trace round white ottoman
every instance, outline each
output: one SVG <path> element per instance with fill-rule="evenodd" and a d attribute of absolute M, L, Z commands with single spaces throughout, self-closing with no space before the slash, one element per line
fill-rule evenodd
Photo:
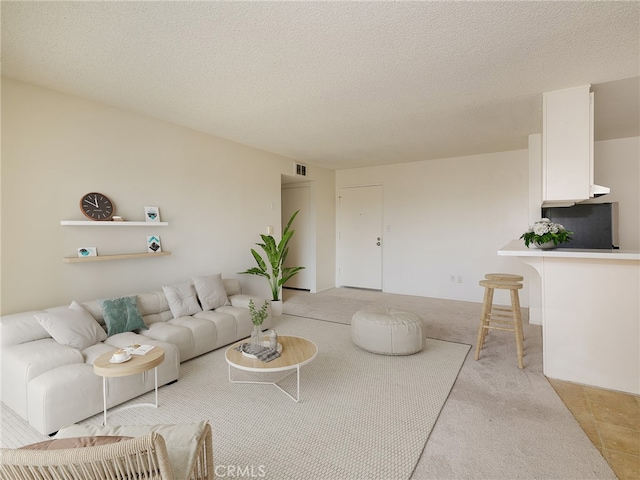
<path fill-rule="evenodd" d="M 390 355 L 409 355 L 420 351 L 424 348 L 426 333 L 424 324 L 421 318 L 413 313 L 382 306 L 371 306 L 358 311 L 352 316 L 351 327 L 352 339 L 356 345 L 365 350 L 375 353 Z"/>

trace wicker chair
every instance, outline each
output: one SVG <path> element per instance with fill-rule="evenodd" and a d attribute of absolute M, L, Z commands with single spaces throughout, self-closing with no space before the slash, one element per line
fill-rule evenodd
<path fill-rule="evenodd" d="M 39 480 L 43 479 L 78 480 L 128 480 L 132 479 L 143 480 L 183 480 L 183 475 L 175 476 L 164 439 L 160 434 L 152 431 L 146 435 L 107 445 L 57 450 L 0 449 L 0 477 L 4 480 Z M 189 460 L 190 471 L 184 480 L 213 480 L 212 435 L 210 426 L 207 422 L 202 435 L 197 439 L 196 458 Z"/>

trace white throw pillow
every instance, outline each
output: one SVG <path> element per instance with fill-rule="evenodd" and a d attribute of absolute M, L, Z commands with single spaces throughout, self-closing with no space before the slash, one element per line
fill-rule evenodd
<path fill-rule="evenodd" d="M 40 324 L 56 342 L 81 350 L 83 350 L 104 340 L 107 338 L 107 333 L 89 312 L 81 305 L 73 301 L 69 307 L 57 307 L 46 310 L 42 313 L 35 314 L 35 317 Z"/>
<path fill-rule="evenodd" d="M 221 274 L 201 277 L 192 277 L 193 283 L 197 292 L 198 298 L 204 311 L 211 310 L 226 305 L 230 305 L 227 296 L 221 276 Z"/>
<path fill-rule="evenodd" d="M 187 283 L 182 285 L 170 286 L 162 286 L 163 290 L 174 318 L 178 318 L 184 316 L 190 316 L 202 311 L 197 299 L 196 294 L 191 284 Z"/>

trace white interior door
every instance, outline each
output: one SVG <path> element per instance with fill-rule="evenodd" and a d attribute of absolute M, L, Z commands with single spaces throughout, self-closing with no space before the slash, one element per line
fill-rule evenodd
<path fill-rule="evenodd" d="M 382 290 L 382 185 L 373 186 L 341 188 L 339 192 L 339 239 L 338 284 L 344 286 Z"/>
<path fill-rule="evenodd" d="M 314 269 L 314 244 L 312 240 L 310 206 L 310 185 L 294 186 L 287 185 L 282 187 L 281 194 L 282 229 L 296 210 L 300 210 L 291 227 L 295 232 L 289 243 L 289 252 L 284 266 L 304 266 L 305 268 L 289 280 L 285 285 L 287 287 L 308 290 L 312 290 L 312 282 Z"/>

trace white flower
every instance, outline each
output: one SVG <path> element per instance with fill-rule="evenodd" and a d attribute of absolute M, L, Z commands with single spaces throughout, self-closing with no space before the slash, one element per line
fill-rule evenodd
<path fill-rule="evenodd" d="M 543 235 L 549 232 L 549 224 L 540 222 L 536 222 L 533 227 L 533 232 L 537 235 Z"/>

